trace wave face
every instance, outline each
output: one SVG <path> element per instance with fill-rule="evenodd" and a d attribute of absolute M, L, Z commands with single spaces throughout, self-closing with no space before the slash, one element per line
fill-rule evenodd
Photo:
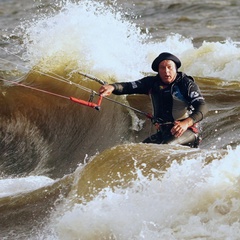
<path fill-rule="evenodd" d="M 239 239 L 239 170 L 240 101 L 239 42 L 231 40 L 234 30 L 224 38 L 218 30 L 223 16 L 217 11 L 232 13 L 232 22 L 235 18 L 235 3 L 206 1 L 212 7 L 206 9 L 199 0 L 191 4 L 172 1 L 150 1 L 146 12 L 145 2 L 135 1 L 135 13 L 127 12 L 131 6 L 126 0 L 120 4 L 89 1 L 48 3 L 33 3 L 27 0 L 24 6 L 31 14 L 27 17 L 21 6 L 16 5 L 15 15 L 10 15 L 12 4 L 6 2 L 4 19 L 2 25 L 9 23 L 8 29 L 1 31 L 0 50 L 0 171 L 0 238 L 29 239 L 192 239 L 224 239 L 228 237 Z M 79 73 L 85 73 L 107 82 L 132 81 L 152 73 L 150 67 L 154 58 L 162 51 L 174 52 L 182 61 L 181 71 L 193 76 L 200 87 L 209 107 L 209 113 L 202 122 L 203 138 L 199 149 L 176 146 L 141 144 L 142 140 L 155 131 L 150 122 L 145 116 L 135 112 L 128 107 L 151 113 L 151 102 L 146 96 L 114 96 L 102 100 L 100 111 L 71 101 L 70 97 L 88 101 L 92 95 L 94 104 L 100 99 L 95 94 L 101 85 L 96 81 Z M 211 37 L 203 30 L 199 34 L 197 26 L 192 32 L 194 36 L 200 34 L 201 37 L 183 37 L 176 29 L 189 31 L 189 26 L 196 24 L 194 20 L 195 10 L 207 17 L 201 20 L 206 28 L 214 28 Z M 218 13 L 214 22 L 210 22 L 211 13 Z M 166 15 L 171 12 L 172 23 L 166 20 Z M 149 29 L 142 28 L 144 20 Z M 155 10 L 160 9 L 162 20 Z M 168 33 L 171 26 L 175 33 Z M 167 35 L 159 38 L 159 30 L 162 35 Z"/>

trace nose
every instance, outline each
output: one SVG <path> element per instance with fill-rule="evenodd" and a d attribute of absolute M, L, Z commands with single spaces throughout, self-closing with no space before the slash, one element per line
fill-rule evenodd
<path fill-rule="evenodd" d="M 165 73 L 169 73 L 169 68 L 165 67 L 164 70 Z"/>

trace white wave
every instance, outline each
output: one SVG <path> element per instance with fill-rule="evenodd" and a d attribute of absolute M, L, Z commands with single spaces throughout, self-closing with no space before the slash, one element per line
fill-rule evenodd
<path fill-rule="evenodd" d="M 228 239 L 235 240 L 239 239 L 240 227 L 239 217 L 240 211 L 240 195 L 239 191 L 240 173 L 240 147 L 238 146 L 235 150 L 229 149 L 227 154 L 220 159 L 217 158 L 207 165 L 205 162 L 205 156 L 203 152 L 199 157 L 192 159 L 185 159 L 181 163 L 173 162 L 161 180 L 153 178 L 149 179 L 145 178 L 137 168 L 138 180 L 134 181 L 132 185 L 125 189 L 117 189 L 113 190 L 109 188 L 103 189 L 96 198 L 91 201 L 84 204 L 75 204 L 70 211 L 67 205 L 65 212 L 55 219 L 54 228 L 58 239 L 124 239 L 196 239 Z M 64 209 L 62 205 L 60 210 Z"/>
<path fill-rule="evenodd" d="M 193 49 L 189 49 L 181 54 L 181 58 L 183 63 L 183 70 L 189 74 L 194 76 L 203 77 L 209 77 L 222 79 L 226 81 L 240 81 L 240 73 L 239 69 L 240 59 L 240 48 L 238 44 L 230 40 L 225 40 L 227 41 L 221 43 L 219 42 L 203 42 L 201 46 L 198 48 Z"/>
<path fill-rule="evenodd" d="M 35 190 L 42 187 L 46 186 L 53 183 L 55 181 L 45 176 L 29 176 L 27 177 L 17 178 L 1 179 L 0 182 L 0 196 L 1 198 L 18 194 L 21 194 L 26 192 Z"/>
<path fill-rule="evenodd" d="M 25 29 L 24 41 L 25 49 L 24 58 L 30 61 L 31 66 L 38 65 L 40 61 L 44 68 L 50 69 L 64 66 L 67 71 L 75 71 L 80 70 L 97 76 L 106 77 L 113 77 L 118 81 L 128 81 L 135 80 L 143 76 L 143 73 L 152 73 L 151 64 L 154 59 L 160 53 L 166 51 L 171 52 L 179 57 L 183 64 L 180 70 L 196 77 L 207 77 L 220 78 L 227 81 L 240 81 L 240 73 L 238 69 L 240 61 L 240 49 L 238 44 L 228 40 L 225 42 L 203 42 L 201 46 L 195 48 L 191 39 L 185 38 L 178 34 L 173 34 L 169 36 L 164 40 L 151 40 L 151 35 L 147 29 L 142 29 L 135 24 L 133 19 L 128 19 L 128 14 L 122 9 L 118 8 L 94 1 L 82 1 L 78 3 L 71 3 L 67 1 L 61 7 L 60 11 L 37 16 L 35 20 L 24 25 Z"/>

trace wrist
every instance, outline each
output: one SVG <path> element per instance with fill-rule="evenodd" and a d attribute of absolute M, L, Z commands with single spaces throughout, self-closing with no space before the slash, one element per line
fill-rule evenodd
<path fill-rule="evenodd" d="M 188 127 L 191 127 L 194 123 L 193 119 L 189 117 L 189 118 L 186 119 L 186 120 Z"/>
<path fill-rule="evenodd" d="M 117 85 L 115 83 L 111 84 L 108 84 L 113 87 L 113 91 L 117 89 Z"/>

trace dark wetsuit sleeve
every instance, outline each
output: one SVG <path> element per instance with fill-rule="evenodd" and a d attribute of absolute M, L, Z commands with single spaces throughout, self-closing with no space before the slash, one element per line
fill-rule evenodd
<path fill-rule="evenodd" d="M 151 82 L 148 77 L 146 77 L 137 81 L 129 82 L 125 82 L 110 84 L 115 87 L 114 88 L 113 94 L 119 95 L 128 94 L 148 94 L 150 88 L 150 84 Z"/>
<path fill-rule="evenodd" d="M 204 118 L 208 111 L 207 105 L 203 97 L 199 88 L 195 82 L 191 82 L 188 87 L 188 100 L 193 107 L 194 108 L 191 115 L 189 116 L 193 119 L 194 123 L 201 121 Z"/>
<path fill-rule="evenodd" d="M 194 123 L 201 121 L 204 118 L 208 111 L 208 108 L 205 102 L 199 101 L 197 101 L 199 102 L 193 105 L 195 105 L 194 110 L 192 114 L 189 116 L 193 119 Z"/>

